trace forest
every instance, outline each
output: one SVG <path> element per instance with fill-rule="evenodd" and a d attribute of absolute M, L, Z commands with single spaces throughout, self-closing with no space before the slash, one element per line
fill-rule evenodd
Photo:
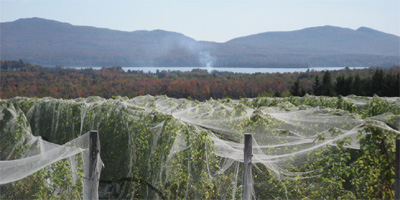
<path fill-rule="evenodd" d="M 104 67 L 100 70 L 64 68 L 60 66 L 54 67 L 45 67 L 25 62 L 1 60 L 1 89 L 0 98 L 10 98 L 18 96 L 35 97 L 42 97 L 51 96 L 55 98 L 73 98 L 95 96 L 110 98 L 114 96 L 125 96 L 130 98 L 142 95 L 165 95 L 176 98 L 184 98 L 200 100 L 229 98 L 280 97 L 312 95 L 335 96 L 344 96 L 352 94 L 362 96 L 371 96 L 376 95 L 384 97 L 400 96 L 400 66 L 394 66 L 385 68 L 373 67 L 366 69 L 347 69 L 336 71 L 326 71 L 318 72 L 312 70 L 300 73 L 244 74 L 237 74 L 229 72 L 214 71 L 210 73 L 201 69 L 195 69 L 190 72 L 171 71 L 161 70 L 153 74 L 140 71 L 123 71 L 120 66 Z"/>

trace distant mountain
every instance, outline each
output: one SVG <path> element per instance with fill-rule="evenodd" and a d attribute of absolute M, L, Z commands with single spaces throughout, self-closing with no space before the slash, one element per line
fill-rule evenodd
<path fill-rule="evenodd" d="M 1 55 L 2 59 L 22 59 L 39 64 L 52 65 L 87 65 L 91 66 L 106 65 L 151 65 L 156 62 L 166 62 L 167 59 L 175 59 L 179 62 L 185 62 L 193 56 L 197 59 L 186 47 L 194 44 L 196 41 L 179 33 L 169 32 L 160 30 L 148 31 L 140 31 L 128 32 L 84 26 L 74 26 L 70 24 L 49 20 L 37 18 L 30 18 L 0 24 L 1 36 Z M 175 57 L 169 55 L 174 52 L 180 53 Z"/>
<path fill-rule="evenodd" d="M 354 30 L 330 26 L 308 28 L 296 31 L 280 32 L 268 32 L 237 38 L 224 43 L 206 42 L 198 41 L 179 33 L 160 30 L 127 32 L 86 26 L 75 26 L 70 24 L 39 18 L 30 18 L 28 19 L 21 19 L 11 22 L 0 23 L 1 53 L 1 59 L 16 60 L 20 59 L 34 63 L 52 66 L 58 65 L 71 66 L 98 66 L 111 65 L 134 66 L 204 66 L 211 65 L 221 67 L 293 67 L 316 66 L 357 66 L 388 65 L 399 64 L 399 55 L 400 37 L 364 27 Z"/>
<path fill-rule="evenodd" d="M 398 56 L 400 40 L 398 36 L 388 34 L 364 27 L 362 27 L 356 30 L 331 26 L 325 26 L 321 27 L 308 28 L 296 31 L 280 32 L 269 32 L 238 38 L 229 41 L 227 43 L 247 45 L 262 47 L 276 48 L 280 49 L 284 48 L 296 52 L 301 52 L 303 51 L 315 54 L 327 53 L 350 54 L 366 54 L 375 55 Z"/>

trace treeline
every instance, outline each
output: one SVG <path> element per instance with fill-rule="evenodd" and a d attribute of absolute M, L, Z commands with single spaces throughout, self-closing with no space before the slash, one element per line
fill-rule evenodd
<path fill-rule="evenodd" d="M 162 70 L 155 73 L 148 73 L 141 71 L 123 71 L 121 67 L 104 67 L 100 70 L 86 69 L 81 70 L 59 67 L 42 67 L 21 61 L 1 61 L 1 83 L 0 98 L 10 98 L 18 96 L 37 97 L 51 96 L 57 98 L 73 98 L 93 96 L 99 96 L 110 99 L 114 96 L 122 96 L 133 97 L 141 95 L 165 95 L 177 98 L 188 98 L 203 100 L 211 98 L 218 99 L 223 98 L 260 97 L 264 96 L 273 97 L 284 97 L 292 95 L 301 96 L 305 94 L 322 95 L 328 96 L 353 94 L 367 96 L 377 95 L 382 96 L 399 96 L 399 66 L 384 69 L 376 68 L 357 70 L 348 69 L 339 71 L 323 72 L 308 71 L 303 73 L 275 73 L 237 74 L 230 72 L 220 72 L 216 71 L 209 73 L 205 70 L 195 69 L 190 72 L 170 71 Z"/>
<path fill-rule="evenodd" d="M 1 64 L 0 69 L 2 72 L 17 71 L 21 72 L 32 71 L 30 72 L 37 71 L 43 71 L 47 69 L 51 69 L 52 68 L 48 68 L 37 65 L 34 65 L 30 63 L 24 62 L 22 60 L 16 61 L 1 60 L 0 62 Z"/>
<path fill-rule="evenodd" d="M 337 76 L 335 80 L 332 80 L 331 74 L 329 71 L 325 71 L 321 78 L 316 74 L 312 87 L 306 91 L 302 85 L 299 78 L 294 82 L 290 89 L 291 94 L 294 96 L 304 96 L 306 93 L 311 94 L 318 96 L 339 96 L 337 95 L 345 96 L 353 94 L 360 96 L 371 96 L 375 95 L 389 97 L 399 96 L 400 92 L 400 74 L 397 68 L 397 73 L 390 73 L 385 72 L 382 68 L 376 68 L 374 73 L 371 77 L 367 76 L 362 78 L 359 73 L 354 76 L 350 74 L 348 75 L 341 74 Z"/>

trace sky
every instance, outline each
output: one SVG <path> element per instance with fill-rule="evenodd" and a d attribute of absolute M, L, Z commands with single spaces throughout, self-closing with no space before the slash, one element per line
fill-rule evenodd
<path fill-rule="evenodd" d="M 8 22 L 23 18 L 37 17 L 65 22 L 75 25 L 84 25 L 126 31 L 163 29 L 164 30 L 178 32 L 195 39 L 205 41 L 224 42 L 237 37 L 272 31 L 291 31 L 311 27 L 329 25 L 355 29 L 364 26 L 388 33 L 400 36 L 400 0 L 200 0 L 87 0 L 0 0 L 0 22 Z"/>

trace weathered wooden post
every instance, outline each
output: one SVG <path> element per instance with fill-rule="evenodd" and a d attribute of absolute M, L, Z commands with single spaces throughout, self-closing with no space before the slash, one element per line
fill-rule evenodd
<path fill-rule="evenodd" d="M 395 173 L 395 198 L 396 200 L 400 200 L 400 139 L 397 139 L 396 142 L 396 151 L 395 155 L 396 155 Z"/>
<path fill-rule="evenodd" d="M 243 177 L 243 199 L 246 200 L 250 200 L 251 198 L 251 192 L 252 178 L 251 180 L 252 172 L 251 164 L 252 160 L 252 134 L 245 134 L 244 137 L 244 158 Z"/>
<path fill-rule="evenodd" d="M 90 138 L 89 143 L 90 141 L 89 152 L 89 170 L 88 185 L 88 191 L 87 189 L 88 195 L 88 199 L 98 199 L 98 182 L 99 174 L 95 172 L 97 171 L 96 169 L 101 166 L 97 166 L 100 148 L 99 138 L 98 131 L 94 130 L 90 130 Z"/>

